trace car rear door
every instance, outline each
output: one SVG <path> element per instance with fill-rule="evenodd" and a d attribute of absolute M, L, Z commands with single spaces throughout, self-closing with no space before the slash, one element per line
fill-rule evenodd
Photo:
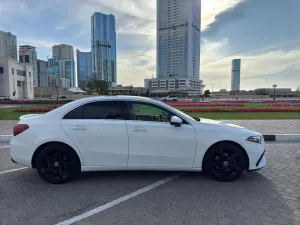
<path fill-rule="evenodd" d="M 124 118 L 124 113 L 122 109 L 124 103 L 117 101 L 98 101 L 94 102 L 90 102 L 75 108 L 69 112 L 62 118 L 61 123 L 62 128 L 68 136 L 81 152 L 84 162 L 84 166 L 107 166 L 120 167 L 127 166 L 128 158 L 128 137 L 126 125 Z"/>

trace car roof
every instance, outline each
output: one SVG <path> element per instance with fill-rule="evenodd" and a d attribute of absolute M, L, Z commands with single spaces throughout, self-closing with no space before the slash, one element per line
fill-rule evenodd
<path fill-rule="evenodd" d="M 55 119 L 53 118 L 59 119 L 67 112 L 81 105 L 89 102 L 98 101 L 116 100 L 131 101 L 138 101 L 152 103 L 159 105 L 172 111 L 172 107 L 169 106 L 160 101 L 155 100 L 150 98 L 137 96 L 94 96 L 96 97 L 91 97 L 83 98 L 73 101 L 62 106 L 56 109 L 45 114 L 43 118 L 41 116 L 41 119 L 45 119 L 49 118 L 50 119 Z M 181 116 L 187 120 L 189 120 L 186 115 L 181 115 L 184 113 L 178 112 Z"/>

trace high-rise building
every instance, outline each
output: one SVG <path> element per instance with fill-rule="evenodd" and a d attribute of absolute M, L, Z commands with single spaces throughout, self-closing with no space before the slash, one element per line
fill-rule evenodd
<path fill-rule="evenodd" d="M 200 80 L 199 70 L 200 66 L 200 32 L 201 28 L 200 24 L 201 16 L 201 0 L 157 0 L 157 78 L 180 77 L 186 77 Z"/>
<path fill-rule="evenodd" d="M 53 58 L 61 60 L 74 60 L 74 56 L 73 47 L 71 45 L 63 44 L 59 44 L 61 45 L 56 45 L 52 46 L 52 54 Z"/>
<path fill-rule="evenodd" d="M 37 63 L 37 52 L 35 47 L 34 46 L 26 45 L 22 45 L 24 46 L 19 46 L 19 62 L 22 63 L 28 63 L 32 64 L 33 68 L 33 83 L 34 87 L 38 86 L 39 81 L 38 80 Z"/>
<path fill-rule="evenodd" d="M 47 69 L 47 61 L 38 59 L 37 62 L 37 66 L 38 82 L 38 86 L 40 86 L 44 87 L 48 86 L 48 82 Z"/>
<path fill-rule="evenodd" d="M 231 90 L 234 91 L 239 91 L 240 89 L 240 77 L 241 63 L 241 59 L 233 59 L 232 61 L 232 65 L 231 82 Z"/>
<path fill-rule="evenodd" d="M 72 60 L 59 60 L 59 78 L 62 78 L 64 84 L 66 84 L 62 87 L 65 88 L 75 87 L 75 62 Z M 69 81 L 68 83 L 66 80 L 67 78 Z"/>
<path fill-rule="evenodd" d="M 0 59 L 13 59 L 17 60 L 17 37 L 9 32 L 0 31 Z"/>
<path fill-rule="evenodd" d="M 105 14 L 97 12 L 92 15 L 91 20 L 91 32 L 92 36 L 91 40 L 92 58 L 92 72 L 96 79 L 103 80 L 110 82 L 113 87 L 117 84 L 116 49 L 116 39 L 115 16 L 110 14 L 110 15 Z"/>
<path fill-rule="evenodd" d="M 87 85 L 88 81 L 90 81 L 92 78 L 92 67 L 91 62 L 92 64 L 91 57 L 91 52 L 81 52 L 77 49 L 76 53 L 77 57 L 77 75 L 78 87 L 82 89 L 85 89 Z"/>

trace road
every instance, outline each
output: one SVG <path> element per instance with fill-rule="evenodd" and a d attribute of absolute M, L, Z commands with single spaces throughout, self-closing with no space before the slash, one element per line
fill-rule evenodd
<path fill-rule="evenodd" d="M 60 222 L 64 225 L 73 223 L 78 225 L 97 224 L 111 225 L 116 224 L 144 225 L 163 224 L 192 224 L 219 225 L 234 224 L 269 225 L 273 224 L 296 225 L 300 224 L 300 143 L 267 143 L 266 148 L 267 166 L 262 170 L 245 174 L 237 181 L 230 183 L 222 183 L 211 180 L 201 173 L 157 172 L 103 172 L 83 173 L 78 180 L 62 185 L 53 185 L 46 183 L 39 178 L 35 170 L 21 167 L 10 162 L 9 148 L 2 144 L 0 148 L 0 225 L 43 224 L 56 224 Z M 96 209 L 96 214 L 91 213 Z M 174 175 L 179 177 L 174 179 Z"/>

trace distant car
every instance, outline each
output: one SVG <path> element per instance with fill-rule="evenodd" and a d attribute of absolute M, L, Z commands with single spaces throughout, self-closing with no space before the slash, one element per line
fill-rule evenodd
<path fill-rule="evenodd" d="M 59 99 L 67 99 L 67 97 L 65 96 L 60 96 Z"/>
<path fill-rule="evenodd" d="M 176 96 L 169 96 L 162 98 L 161 101 L 177 101 L 180 99 Z"/>
<path fill-rule="evenodd" d="M 218 181 L 233 181 L 242 175 L 244 171 L 256 170 L 266 166 L 264 138 L 260 133 L 235 125 L 208 119 L 194 118 L 162 102 L 147 98 L 128 96 L 106 96 L 104 97 L 93 97 L 76 100 L 44 114 L 33 114 L 21 116 L 18 124 L 14 127 L 12 140 L 10 144 L 11 156 L 13 161 L 27 167 L 36 168 L 39 175 L 49 183 L 63 183 L 72 178 L 76 177 L 82 171 L 129 170 L 146 170 L 203 171 Z"/>
<path fill-rule="evenodd" d="M 49 99 L 54 99 L 54 97 L 52 96 L 50 96 Z"/>
<path fill-rule="evenodd" d="M 9 96 L 0 96 L 0 101 L 6 101 L 10 100 Z"/>

